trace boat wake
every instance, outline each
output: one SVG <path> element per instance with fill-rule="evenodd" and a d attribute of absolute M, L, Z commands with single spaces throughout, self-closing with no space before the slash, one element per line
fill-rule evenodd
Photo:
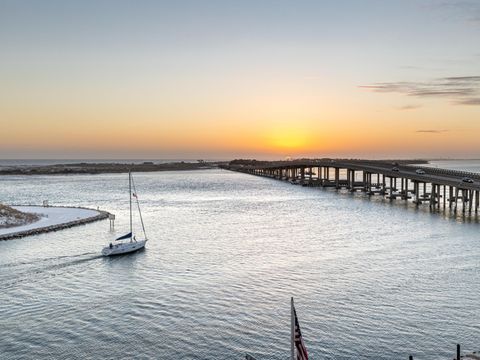
<path fill-rule="evenodd" d="M 11 288 L 21 283 L 36 281 L 43 277 L 57 276 L 61 272 L 67 269 L 102 258 L 102 256 L 94 252 L 89 252 L 75 255 L 61 256 L 40 259 L 32 261 L 24 261 L 8 263 L 0 265 L 0 287 L 4 289 Z"/>
<path fill-rule="evenodd" d="M 64 259 L 73 258 L 72 259 L 84 256 L 97 254 L 94 252 L 86 252 L 88 253 L 84 253 L 75 255 L 69 255 L 52 257 L 33 260 L 34 261 L 23 261 L 0 264 L 0 271 L 4 268 L 9 268 L 30 265 L 52 261 Z"/>

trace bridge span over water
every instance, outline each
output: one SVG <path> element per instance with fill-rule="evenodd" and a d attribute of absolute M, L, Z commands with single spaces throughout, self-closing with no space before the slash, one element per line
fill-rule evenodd
<path fill-rule="evenodd" d="M 222 167 L 226 169 L 285 181 L 304 186 L 333 187 L 337 189 L 346 189 L 352 192 L 360 191 L 370 195 L 382 196 L 392 200 L 398 199 L 406 201 L 412 201 L 418 205 L 426 203 L 433 209 L 448 208 L 454 211 L 460 210 L 464 213 L 477 214 L 480 204 L 480 173 L 475 173 L 412 165 L 386 161 L 360 160 L 319 159 L 317 160 L 300 160 L 271 162 L 255 161 L 233 161 L 228 165 Z"/>

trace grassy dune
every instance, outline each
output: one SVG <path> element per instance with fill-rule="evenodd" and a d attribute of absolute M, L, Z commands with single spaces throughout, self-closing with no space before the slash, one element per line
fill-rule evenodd
<path fill-rule="evenodd" d="M 24 225 L 31 223 L 35 221 L 39 220 L 39 216 L 35 214 L 22 212 L 5 205 L 0 204 L 0 228 L 6 228 Z"/>

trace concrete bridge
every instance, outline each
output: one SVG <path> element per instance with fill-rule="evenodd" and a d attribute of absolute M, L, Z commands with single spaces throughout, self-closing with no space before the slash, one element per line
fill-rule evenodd
<path fill-rule="evenodd" d="M 233 161 L 229 165 L 221 167 L 230 170 L 277 179 L 304 186 L 333 187 L 337 189 L 346 189 L 352 192 L 360 191 L 370 195 L 383 196 L 391 200 L 398 199 L 406 201 L 412 201 L 418 205 L 426 203 L 433 209 L 448 208 L 454 211 L 460 210 L 464 213 L 477 213 L 480 205 L 480 174 L 467 172 L 419 166 L 383 161 L 357 160 L 319 159 L 317 160 L 303 160 L 268 162 L 246 161 Z"/>

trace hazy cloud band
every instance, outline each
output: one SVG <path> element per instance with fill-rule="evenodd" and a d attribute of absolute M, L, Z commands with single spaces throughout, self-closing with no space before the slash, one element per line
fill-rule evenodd
<path fill-rule="evenodd" d="M 420 98 L 432 97 L 433 98 L 446 98 L 452 100 L 454 104 L 461 105 L 480 105 L 480 76 L 460 76 L 456 77 L 448 77 L 440 78 L 427 82 L 392 82 L 376 83 L 369 85 L 363 85 L 359 87 L 381 93 L 399 93 L 408 96 Z"/>

